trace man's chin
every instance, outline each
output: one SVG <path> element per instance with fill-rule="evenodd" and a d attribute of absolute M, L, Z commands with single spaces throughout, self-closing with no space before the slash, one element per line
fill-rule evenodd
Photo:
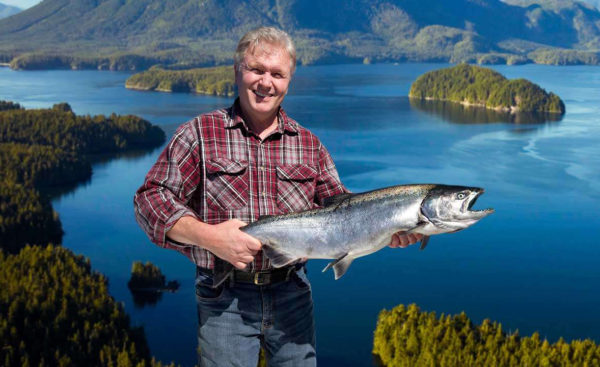
<path fill-rule="evenodd" d="M 270 100 L 265 100 L 261 101 L 254 101 L 251 106 L 256 112 L 263 113 L 269 113 L 276 109 L 279 106 L 275 106 L 275 105 L 274 101 Z"/>

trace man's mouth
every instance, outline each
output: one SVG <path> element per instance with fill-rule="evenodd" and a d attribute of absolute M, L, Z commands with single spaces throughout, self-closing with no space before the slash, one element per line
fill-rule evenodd
<path fill-rule="evenodd" d="M 269 94 L 268 92 L 261 92 L 257 90 L 253 90 L 254 94 L 255 94 L 260 97 L 263 98 L 269 97 L 273 97 L 273 94 Z"/>

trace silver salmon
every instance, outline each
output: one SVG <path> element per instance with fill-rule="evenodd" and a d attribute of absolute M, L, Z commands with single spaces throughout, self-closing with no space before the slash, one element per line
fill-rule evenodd
<path fill-rule="evenodd" d="M 394 186 L 358 194 L 343 194 L 327 199 L 322 208 L 275 216 L 264 216 L 240 229 L 246 233 L 258 239 L 263 245 L 262 249 L 274 267 L 282 267 L 303 258 L 316 259 L 335 259 L 322 270 L 333 268 L 336 280 L 343 276 L 354 259 L 376 252 L 389 244 L 393 234 L 399 231 L 422 234 L 421 249 L 424 249 L 431 235 L 454 232 L 467 228 L 493 212 L 493 209 L 473 210 L 472 206 L 480 195 L 485 191 L 481 188 L 432 184 L 417 184 Z"/>

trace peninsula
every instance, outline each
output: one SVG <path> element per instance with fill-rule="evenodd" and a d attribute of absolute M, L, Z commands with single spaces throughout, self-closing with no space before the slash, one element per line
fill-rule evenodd
<path fill-rule="evenodd" d="M 131 89 L 150 91 L 171 92 L 193 92 L 199 94 L 223 96 L 233 96 L 235 93 L 235 83 L 234 79 L 233 66 L 225 66 L 198 68 L 186 70 L 166 70 L 159 67 L 153 67 L 146 71 L 139 73 L 133 75 L 127 79 L 125 84 L 126 88 Z"/>
<path fill-rule="evenodd" d="M 61 243 L 63 231 L 58 216 L 53 210 L 49 199 L 45 192 L 47 188 L 66 186 L 89 179 L 92 173 L 92 167 L 88 158 L 92 155 L 123 152 L 139 149 L 150 149 L 161 145 L 165 139 L 165 134 L 160 128 L 139 117 L 130 115 L 122 116 L 116 114 L 91 116 L 80 116 L 75 114 L 67 103 L 59 103 L 48 109 L 25 109 L 17 103 L 0 100 L 0 183 L 0 249 L 10 253 L 17 253 L 27 244 L 36 244 Z"/>
<path fill-rule="evenodd" d="M 525 79 L 519 79 L 509 80 L 499 73 L 489 68 L 465 64 L 459 65 L 426 73 L 419 77 L 411 86 L 409 97 L 414 99 L 427 100 L 449 101 L 469 106 L 474 106 L 514 113 L 519 112 L 539 112 L 557 114 L 565 114 L 565 107 L 563 102 L 556 94 L 547 92 L 539 86 Z"/>

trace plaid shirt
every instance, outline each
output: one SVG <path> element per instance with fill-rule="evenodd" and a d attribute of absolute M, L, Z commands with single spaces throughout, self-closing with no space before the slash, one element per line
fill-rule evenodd
<path fill-rule="evenodd" d="M 317 137 L 287 116 L 281 107 L 278 116 L 278 128 L 263 140 L 249 130 L 240 113 L 239 100 L 232 107 L 204 114 L 180 126 L 147 175 L 144 183 L 137 191 L 134 201 L 136 219 L 151 241 L 162 247 L 174 249 L 181 252 L 201 268 L 214 269 L 216 256 L 201 247 L 174 242 L 165 235 L 182 216 L 192 216 L 208 224 L 216 224 L 234 218 L 247 222 L 255 221 L 261 215 L 274 215 L 314 208 L 326 198 L 346 191 L 339 178 L 331 157 Z M 260 251 L 251 265 L 252 271 L 270 268 L 270 262 Z"/>

